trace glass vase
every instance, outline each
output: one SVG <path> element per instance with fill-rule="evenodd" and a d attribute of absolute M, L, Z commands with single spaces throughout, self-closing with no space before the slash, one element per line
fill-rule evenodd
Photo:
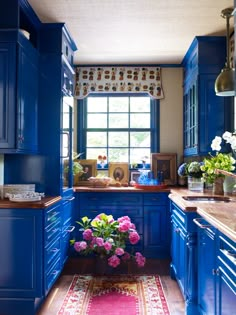
<path fill-rule="evenodd" d="M 189 176 L 188 179 L 188 189 L 191 191 L 199 192 L 203 192 L 204 188 L 204 183 L 202 178 L 198 178 L 192 177 Z"/>

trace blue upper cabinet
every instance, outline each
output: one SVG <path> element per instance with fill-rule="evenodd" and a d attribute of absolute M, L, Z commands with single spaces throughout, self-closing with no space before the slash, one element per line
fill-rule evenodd
<path fill-rule="evenodd" d="M 36 28 L 25 14 L 23 9 L 26 5 L 25 1 L 10 0 L 8 4 L 0 4 L 0 84 L 0 153 L 33 153 L 37 152 L 38 146 L 38 135 L 37 131 L 38 127 L 37 109 L 38 105 L 38 56 L 36 34 L 37 34 Z M 29 40 L 21 31 L 22 28 L 28 31 L 30 35 Z"/>
<path fill-rule="evenodd" d="M 184 156 L 207 155 L 210 150 L 210 145 L 212 140 L 216 135 L 220 135 L 226 130 L 231 130 L 232 124 L 233 102 L 233 97 L 220 97 L 215 95 L 214 84 L 217 77 L 224 65 L 226 60 L 226 41 L 225 37 L 209 37 L 199 36 L 194 39 L 182 62 L 184 70 L 184 83 L 183 87 L 184 95 L 183 103 L 184 123 Z"/>

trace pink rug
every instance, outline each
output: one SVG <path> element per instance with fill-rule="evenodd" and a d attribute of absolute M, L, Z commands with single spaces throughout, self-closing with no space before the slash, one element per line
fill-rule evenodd
<path fill-rule="evenodd" d="M 75 275 L 59 311 L 57 315 L 170 315 L 170 314 L 159 276 L 149 275 L 142 276 L 128 275 L 96 276 L 88 275 Z"/>

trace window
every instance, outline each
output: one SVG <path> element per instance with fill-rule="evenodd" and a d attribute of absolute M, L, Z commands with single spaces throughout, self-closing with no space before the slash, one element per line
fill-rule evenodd
<path fill-rule="evenodd" d="M 151 152 L 157 152 L 158 145 L 157 140 L 157 126 L 159 126 L 159 101 L 152 99 L 146 95 L 109 95 L 94 95 L 88 96 L 84 101 L 79 101 L 78 112 L 78 151 L 86 153 L 86 159 L 97 159 L 98 155 L 106 156 L 108 162 L 116 162 L 141 163 L 142 157 L 147 156 L 149 160 Z"/>

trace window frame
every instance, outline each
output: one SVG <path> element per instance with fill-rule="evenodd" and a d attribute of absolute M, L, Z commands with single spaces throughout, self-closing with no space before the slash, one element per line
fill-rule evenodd
<path fill-rule="evenodd" d="M 87 121 L 86 116 L 87 112 L 86 109 L 87 97 L 131 97 L 136 96 L 134 97 L 149 96 L 150 98 L 150 114 L 151 118 L 150 123 L 150 133 L 151 140 L 150 149 L 151 153 L 158 153 L 160 146 L 160 100 L 152 98 L 149 94 L 145 93 L 92 93 L 94 94 L 89 94 L 86 98 L 77 100 L 77 152 L 84 152 L 83 157 L 86 160 L 86 139 L 87 125 L 86 127 Z M 116 129 L 119 130 L 119 128 Z"/>

